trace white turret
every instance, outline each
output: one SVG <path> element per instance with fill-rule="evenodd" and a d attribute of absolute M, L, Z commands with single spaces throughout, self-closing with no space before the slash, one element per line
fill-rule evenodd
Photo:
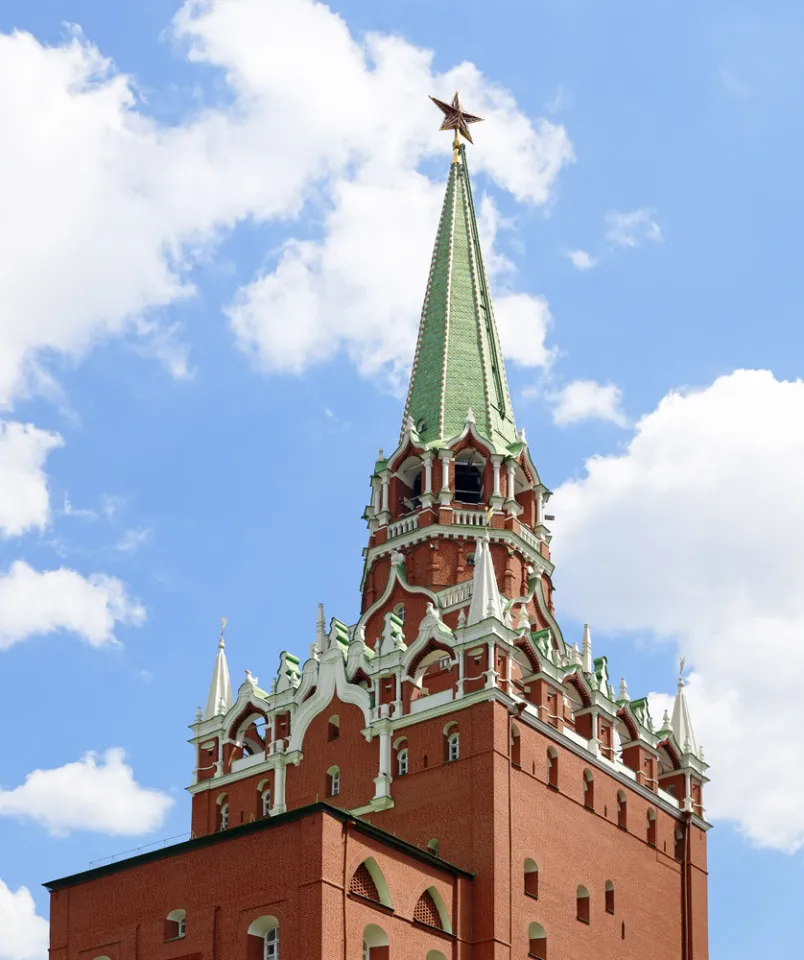
<path fill-rule="evenodd" d="M 592 646 L 591 632 L 588 624 L 584 624 L 582 644 L 582 668 L 585 673 L 589 674 L 593 673 Z"/>
<path fill-rule="evenodd" d="M 687 700 L 684 691 L 685 683 L 683 677 L 679 675 L 678 687 L 672 715 L 672 730 L 676 740 L 685 753 L 699 754 L 692 726 Z"/>
<path fill-rule="evenodd" d="M 225 650 L 224 636 L 222 631 L 218 645 L 218 650 L 203 718 L 207 720 L 219 714 L 226 713 L 233 703 L 233 699 Z"/>
<path fill-rule="evenodd" d="M 487 533 L 477 538 L 473 582 L 473 591 L 467 621 L 468 627 L 490 617 L 504 621 L 502 605 L 489 546 L 489 538 Z"/>

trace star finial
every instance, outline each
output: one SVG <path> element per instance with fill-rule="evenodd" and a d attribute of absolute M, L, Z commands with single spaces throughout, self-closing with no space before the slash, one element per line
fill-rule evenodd
<path fill-rule="evenodd" d="M 458 93 L 456 91 L 450 104 L 431 96 L 429 97 L 442 112 L 444 116 L 440 130 L 455 130 L 455 137 L 453 143 L 454 153 L 452 162 L 457 162 L 457 152 L 460 146 L 459 134 L 470 143 L 474 143 L 468 128 L 469 124 L 481 122 L 483 118 L 466 113 L 461 106 Z"/>

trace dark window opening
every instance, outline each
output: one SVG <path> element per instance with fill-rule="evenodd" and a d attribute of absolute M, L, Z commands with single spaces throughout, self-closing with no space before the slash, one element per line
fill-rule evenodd
<path fill-rule="evenodd" d="M 479 466 L 459 461 L 455 465 L 455 499 L 461 502 L 473 504 L 478 504 L 482 502 L 483 489 L 482 484 L 482 472 Z"/>

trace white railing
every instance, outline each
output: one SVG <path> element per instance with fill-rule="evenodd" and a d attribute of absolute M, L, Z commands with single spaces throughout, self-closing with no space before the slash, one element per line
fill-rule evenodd
<path fill-rule="evenodd" d="M 265 761 L 266 757 L 264 752 L 259 752 L 243 757 L 238 758 L 232 761 L 231 768 L 232 772 L 234 772 L 253 766 L 257 765 Z"/>
<path fill-rule="evenodd" d="M 449 703 L 453 700 L 453 692 L 450 688 L 436 693 L 427 695 L 411 701 L 409 710 L 411 714 L 426 710 Z"/>
<path fill-rule="evenodd" d="M 540 540 L 528 528 L 521 524 L 519 532 L 521 538 L 533 549 L 537 552 L 540 552 Z"/>
<path fill-rule="evenodd" d="M 174 844 L 195 838 L 192 833 L 188 832 L 170 837 L 103 858 L 90 862 L 90 867 L 98 867 L 114 863 L 120 860 L 127 859 L 153 850 L 165 848 Z"/>
<path fill-rule="evenodd" d="M 455 586 L 448 588 L 440 593 L 439 597 L 442 608 L 446 608 L 456 604 L 468 601 L 471 598 L 473 590 L 473 580 L 467 580 Z"/>
<path fill-rule="evenodd" d="M 417 529 L 418 525 L 418 514 L 405 517 L 388 525 L 388 539 L 392 539 Z"/>
<path fill-rule="evenodd" d="M 453 513 L 453 524 L 465 525 L 482 527 L 486 525 L 486 515 L 484 510 L 459 509 L 455 509 Z"/>

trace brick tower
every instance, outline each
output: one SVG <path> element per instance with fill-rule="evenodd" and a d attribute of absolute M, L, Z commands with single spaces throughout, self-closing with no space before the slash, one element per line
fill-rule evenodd
<path fill-rule="evenodd" d="M 646 699 L 630 700 L 624 680 L 615 694 L 605 657 L 593 657 L 590 629 L 584 628 L 581 645 L 567 643 L 554 616 L 546 489 L 538 475 L 523 430 L 516 429 L 481 251 L 465 154 L 457 136 L 434 249 L 399 444 L 389 457 L 381 453 L 372 473 L 360 616 L 352 626 L 319 613 L 307 660 L 283 651 L 275 679 L 264 690 L 250 672 L 233 698 L 222 637 L 205 708 L 193 722 L 192 840 L 52 882 L 51 960 L 583 960 L 708 960 L 706 834 L 702 803 L 706 766 L 694 737 L 681 679 L 673 713 L 655 727 Z M 444 109 L 447 124 L 465 130 L 457 98 Z"/>

